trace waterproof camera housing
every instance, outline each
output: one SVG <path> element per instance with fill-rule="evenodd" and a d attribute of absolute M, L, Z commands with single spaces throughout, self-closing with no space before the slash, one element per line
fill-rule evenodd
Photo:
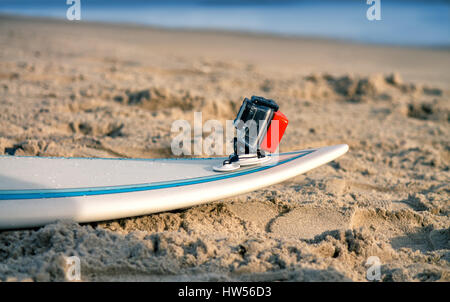
<path fill-rule="evenodd" d="M 237 130 L 237 140 L 239 153 L 255 153 L 261 148 L 259 148 L 265 137 L 268 129 L 276 111 L 278 111 L 279 107 L 273 100 L 256 96 L 252 96 L 251 99 L 245 98 L 241 106 L 237 116 L 234 121 L 234 125 Z"/>
<path fill-rule="evenodd" d="M 245 98 L 234 121 L 234 125 L 237 130 L 237 135 L 233 141 L 234 153 L 219 166 L 212 167 L 214 171 L 221 172 L 233 171 L 240 168 L 241 166 L 260 165 L 270 161 L 272 157 L 265 154 L 265 152 L 273 153 L 277 151 L 279 144 L 288 124 L 288 120 L 285 115 L 278 110 L 279 106 L 272 100 L 252 95 L 251 99 Z"/>

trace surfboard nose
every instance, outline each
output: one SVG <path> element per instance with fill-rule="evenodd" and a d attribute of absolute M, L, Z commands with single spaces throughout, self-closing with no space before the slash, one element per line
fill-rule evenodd
<path fill-rule="evenodd" d="M 339 145 L 335 145 L 321 148 L 323 151 L 332 153 L 338 155 L 335 157 L 338 157 L 344 154 L 349 150 L 349 146 L 346 144 L 337 144 Z"/>
<path fill-rule="evenodd" d="M 342 154 L 344 154 L 349 150 L 349 146 L 346 144 L 340 144 L 336 146 L 341 150 L 342 150 Z"/>

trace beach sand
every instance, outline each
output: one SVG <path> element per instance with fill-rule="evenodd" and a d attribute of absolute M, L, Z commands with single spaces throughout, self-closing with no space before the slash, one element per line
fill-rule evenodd
<path fill-rule="evenodd" d="M 282 152 L 342 143 L 350 145 L 350 151 L 338 160 L 290 180 L 252 193 L 183 210 L 90 224 L 59 222 L 31 230 L 0 231 L 0 281 L 32 281 L 65 280 L 65 256 L 79 256 L 82 281 L 138 280 L 161 281 L 365 281 L 369 256 L 379 257 L 382 281 L 450 281 L 450 203 L 449 198 L 450 126 L 450 51 L 446 49 L 407 48 L 356 44 L 340 41 L 205 31 L 164 30 L 134 26 L 82 23 L 0 16 L 0 154 L 51 156 L 107 157 L 171 157 L 171 123 L 177 119 L 192 120 L 194 111 L 202 111 L 204 119 L 233 120 L 244 97 L 259 95 L 275 99 L 291 121 L 281 145 Z"/>

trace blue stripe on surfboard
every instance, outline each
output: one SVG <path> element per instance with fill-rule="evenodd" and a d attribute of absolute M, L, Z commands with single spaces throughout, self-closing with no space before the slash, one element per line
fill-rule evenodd
<path fill-rule="evenodd" d="M 197 158 L 182 158 L 184 157 L 176 158 L 109 158 L 87 157 L 67 157 L 45 156 L 37 156 L 15 155 L 0 155 L 0 160 L 3 159 L 21 158 L 30 159 L 69 159 L 92 160 L 109 160 L 132 161 L 182 161 L 187 160 L 185 161 L 206 160 L 213 160 L 226 159 L 229 157 L 219 157 Z M 303 152 L 312 152 L 318 149 L 305 149 L 305 150 L 286 152 L 278 155 L 288 155 L 297 154 Z"/>
<path fill-rule="evenodd" d="M 99 195 L 110 194 L 125 193 L 160 189 L 184 186 L 209 182 L 231 178 L 266 170 L 279 165 L 283 164 L 312 153 L 317 150 L 308 150 L 296 156 L 280 161 L 275 165 L 270 165 L 264 166 L 254 169 L 248 169 L 243 171 L 233 172 L 223 174 L 175 181 L 167 182 L 161 182 L 145 184 L 141 184 L 122 186 L 97 187 L 89 188 L 57 189 L 27 190 L 0 190 L 0 200 L 34 199 L 71 197 Z"/>

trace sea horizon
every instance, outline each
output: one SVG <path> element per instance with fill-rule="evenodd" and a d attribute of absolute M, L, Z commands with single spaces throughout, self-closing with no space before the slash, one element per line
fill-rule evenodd
<path fill-rule="evenodd" d="M 81 0 L 81 22 L 86 21 L 119 24 L 128 24 L 150 26 L 160 28 L 200 30 L 212 30 L 275 35 L 282 36 L 332 39 L 373 44 L 407 46 L 444 47 L 450 46 L 450 3 L 446 1 L 381 1 L 381 20 L 369 21 L 365 15 L 370 6 L 364 1 L 349 0 L 337 3 L 329 1 L 242 1 L 141 1 L 137 0 L 125 1 L 90 0 L 89 2 Z M 65 19 L 67 10 L 70 6 L 63 0 L 30 1 L 24 0 L 0 0 L 0 14 Z"/>

